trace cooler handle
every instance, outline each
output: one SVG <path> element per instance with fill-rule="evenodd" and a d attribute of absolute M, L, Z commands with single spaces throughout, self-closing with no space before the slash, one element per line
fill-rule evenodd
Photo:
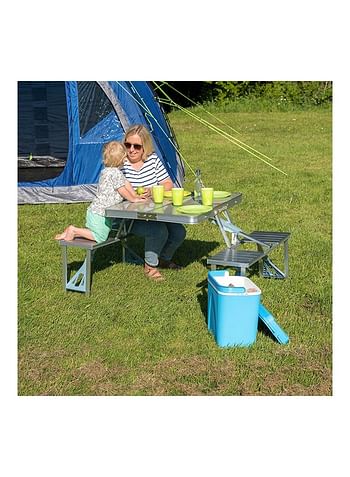
<path fill-rule="evenodd" d="M 229 285 L 226 285 L 225 288 L 229 288 L 230 290 L 231 291 L 235 293 L 246 293 L 246 288 L 244 287 L 239 287 L 232 285 L 230 287 L 230 283 Z"/>

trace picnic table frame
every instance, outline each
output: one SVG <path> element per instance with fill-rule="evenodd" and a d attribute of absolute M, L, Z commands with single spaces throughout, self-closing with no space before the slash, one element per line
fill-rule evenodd
<path fill-rule="evenodd" d="M 228 209 L 240 203 L 242 199 L 242 193 L 237 192 L 233 192 L 228 197 L 220 199 L 215 199 L 211 210 L 205 212 L 194 214 L 180 213 L 177 206 L 173 206 L 171 199 L 165 199 L 162 204 L 156 204 L 150 199 L 144 202 L 133 203 L 126 201 L 120 203 L 106 208 L 105 213 L 106 217 L 119 219 L 123 219 L 119 226 L 118 233 L 125 227 L 126 220 L 132 221 L 128 228 L 130 230 L 134 220 L 156 221 L 160 222 L 177 223 L 185 225 L 188 224 L 198 224 L 207 220 L 213 220 L 218 226 L 225 242 L 228 247 L 232 246 L 222 224 L 221 213 L 228 219 Z M 192 196 L 184 199 L 183 205 L 198 205 L 198 202 Z"/>
<path fill-rule="evenodd" d="M 286 278 L 288 274 L 288 246 L 289 232 L 277 232 L 255 231 L 250 234 L 244 232 L 232 222 L 228 209 L 240 203 L 242 199 L 242 193 L 233 192 L 227 198 L 215 199 L 212 209 L 206 212 L 191 214 L 181 213 L 178 207 L 172 205 L 171 199 L 165 199 L 162 204 L 155 204 L 150 198 L 147 202 L 135 203 L 125 202 L 106 208 L 106 217 L 122 219 L 118 229 L 118 234 L 127 235 L 131 229 L 134 220 L 150 220 L 162 222 L 179 223 L 184 225 L 189 224 L 198 224 L 209 219 L 218 226 L 226 247 L 216 255 L 208 258 L 207 263 L 214 271 L 217 265 L 224 266 L 231 266 L 237 269 L 241 275 L 245 275 L 247 270 L 258 262 L 261 275 L 270 278 Z M 281 245 L 284 247 L 284 271 L 277 267 L 268 256 L 272 250 Z M 183 205 L 199 205 L 192 196 L 185 199 Z M 246 243 L 252 243 L 257 246 L 257 250 L 247 250 L 240 247 Z M 134 254 L 133 250 L 123 244 L 123 262 L 125 259 L 125 247 Z"/>
<path fill-rule="evenodd" d="M 257 231 L 247 234 L 232 223 L 228 210 L 242 201 L 242 194 L 234 191 L 228 197 L 214 200 L 214 204 L 210 210 L 195 214 L 189 214 L 181 213 L 178 207 L 173 206 L 171 200 L 165 199 L 162 204 L 156 204 L 150 199 L 144 202 L 134 203 L 126 201 L 106 208 L 106 217 L 117 219 L 121 219 L 116 228 L 116 236 L 108 238 L 106 242 L 100 243 L 81 238 L 76 238 L 71 241 L 60 240 L 60 244 L 62 248 L 63 284 L 65 290 L 80 291 L 90 295 L 92 271 L 92 260 L 95 250 L 116 243 L 122 243 L 122 258 L 125 263 L 125 248 L 142 261 L 132 249 L 127 245 L 127 238 L 131 231 L 134 220 L 156 221 L 160 222 L 177 223 L 185 225 L 198 224 L 208 220 L 213 222 L 218 226 L 226 246 L 226 248 L 214 256 L 206 258 L 213 271 L 218 266 L 231 266 L 237 269 L 241 275 L 245 275 L 247 269 L 258 262 L 260 274 L 265 277 L 272 278 L 286 278 L 288 274 L 288 246 L 289 232 L 275 232 Z M 86 257 L 82 266 L 70 279 L 68 275 L 67 247 L 76 247 L 85 249 Z M 270 251 L 283 244 L 284 254 L 284 271 L 280 270 L 268 257 Z M 239 247 L 245 243 L 255 243 L 257 250 L 243 250 Z M 184 199 L 184 205 L 199 205 L 192 196 Z M 232 234 L 230 239 L 228 233 Z"/>

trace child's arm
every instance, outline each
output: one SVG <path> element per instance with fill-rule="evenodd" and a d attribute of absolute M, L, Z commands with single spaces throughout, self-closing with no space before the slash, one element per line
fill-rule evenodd
<path fill-rule="evenodd" d="M 138 194 L 136 194 L 134 189 L 131 184 L 128 180 L 126 180 L 124 186 L 126 189 L 127 190 L 133 195 Z"/>
<path fill-rule="evenodd" d="M 130 202 L 141 202 L 147 200 L 142 196 L 138 196 L 132 187 L 129 181 L 126 181 L 124 185 L 118 189 L 119 194 L 125 199 L 129 201 Z"/>

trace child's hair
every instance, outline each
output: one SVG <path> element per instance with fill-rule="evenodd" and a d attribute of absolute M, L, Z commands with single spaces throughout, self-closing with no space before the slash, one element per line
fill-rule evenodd
<path fill-rule="evenodd" d="M 107 143 L 103 146 L 103 162 L 106 167 L 120 167 L 123 163 L 127 155 L 126 149 L 124 145 L 120 142 L 116 141 L 112 141 Z"/>

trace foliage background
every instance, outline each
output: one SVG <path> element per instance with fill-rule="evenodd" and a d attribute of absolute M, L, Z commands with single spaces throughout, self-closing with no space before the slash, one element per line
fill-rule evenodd
<path fill-rule="evenodd" d="M 204 81 L 176 82 L 168 81 L 170 87 L 165 84 L 164 89 L 175 102 L 184 107 L 192 106 L 192 101 L 203 104 L 214 103 L 221 106 L 227 105 L 233 102 L 243 103 L 250 102 L 255 102 L 266 109 L 274 109 L 281 110 L 293 107 L 301 107 L 306 108 L 314 106 L 319 106 L 330 105 L 332 101 L 332 81 Z M 174 88 L 180 93 L 175 93 Z M 166 109 L 171 110 L 168 106 Z"/>

